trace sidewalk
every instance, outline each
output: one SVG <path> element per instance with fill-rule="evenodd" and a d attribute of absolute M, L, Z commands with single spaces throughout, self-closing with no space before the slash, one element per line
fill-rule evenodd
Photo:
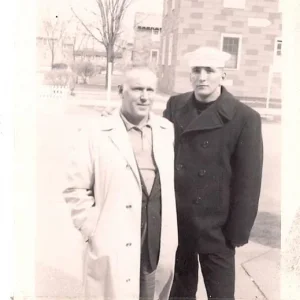
<path fill-rule="evenodd" d="M 280 250 L 267 247 L 251 242 L 236 251 L 236 285 L 235 294 L 236 300 L 280 300 L 280 270 L 279 266 L 280 260 Z M 203 278 L 199 276 L 199 282 L 197 298 L 198 300 L 206 299 L 206 295 L 203 283 Z M 198 275 L 201 275 L 200 271 Z"/>

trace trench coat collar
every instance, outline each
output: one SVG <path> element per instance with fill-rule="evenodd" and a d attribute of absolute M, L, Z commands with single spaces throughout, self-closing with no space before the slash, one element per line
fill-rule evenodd
<path fill-rule="evenodd" d="M 180 109 L 179 109 L 175 115 L 175 117 L 180 126 L 185 132 L 189 131 L 214 129 L 222 127 L 226 123 L 233 118 L 236 110 L 236 105 L 237 101 L 231 93 L 229 93 L 222 85 L 221 90 L 221 94 L 219 98 L 210 106 L 199 115 L 197 113 L 194 107 L 192 102 L 193 96 L 193 92 L 186 94 L 185 105 Z"/>
<path fill-rule="evenodd" d="M 120 115 L 120 110 L 116 109 L 110 117 L 104 118 L 101 126 L 101 130 L 105 131 L 109 131 L 109 137 L 115 145 L 126 160 L 128 165 L 131 169 L 134 174 L 139 185 L 141 188 L 141 180 L 140 175 L 134 153 L 128 134 L 125 124 Z M 162 142 L 160 139 L 159 131 L 163 128 L 167 128 L 167 122 L 165 119 L 157 117 L 154 113 L 150 113 L 149 120 L 151 125 L 152 131 L 153 141 L 152 145 L 154 157 L 158 168 L 162 163 L 159 155 Z"/>

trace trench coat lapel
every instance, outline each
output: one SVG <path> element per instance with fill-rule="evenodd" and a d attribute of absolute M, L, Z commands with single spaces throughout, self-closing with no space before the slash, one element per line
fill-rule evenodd
<path fill-rule="evenodd" d="M 165 150 L 164 149 L 164 145 L 163 136 L 161 132 L 163 126 L 155 114 L 151 113 L 150 115 L 151 119 L 152 135 L 153 153 L 155 161 L 155 162 L 159 171 L 163 168 L 164 168 L 163 154 Z"/>
<path fill-rule="evenodd" d="M 161 130 L 163 130 L 162 125 L 158 120 L 157 122 L 157 118 L 155 114 L 151 113 L 152 136 L 153 150 L 153 154 L 156 165 L 158 170 L 156 174 L 155 179 L 153 183 L 153 187 L 155 186 L 155 182 L 159 179 L 160 179 L 160 173 L 164 167 L 165 165 L 163 159 L 162 159 L 164 151 L 165 151 L 164 146 L 164 142 L 162 137 Z M 157 194 L 156 193 L 160 192 L 160 189 L 154 190 L 152 189 L 149 196 L 154 196 Z"/>
<path fill-rule="evenodd" d="M 124 124 L 120 116 L 119 115 L 119 111 L 118 113 L 114 113 L 113 117 L 114 119 L 113 124 L 116 124 L 115 125 L 112 129 L 109 136 L 111 140 L 119 150 L 121 154 L 126 160 L 128 165 L 131 169 L 140 187 L 141 187 L 141 182 L 139 172 L 134 154 L 130 140 Z"/>
<path fill-rule="evenodd" d="M 199 115 L 197 113 L 193 106 L 192 99 L 193 95 L 192 92 L 186 100 L 186 104 L 179 110 L 175 116 L 176 120 L 184 131 L 185 132 L 203 130 L 207 130 L 216 129 L 222 127 L 229 120 L 234 116 L 236 103 L 232 95 L 222 86 L 221 95 L 219 99 L 205 110 Z"/>

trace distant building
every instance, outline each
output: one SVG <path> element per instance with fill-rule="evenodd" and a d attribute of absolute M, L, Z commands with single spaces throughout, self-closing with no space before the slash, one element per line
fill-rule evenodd
<path fill-rule="evenodd" d="M 98 46 L 95 45 L 94 39 L 90 38 L 88 43 L 82 43 L 74 45 L 74 41 L 71 39 L 65 39 L 59 42 L 54 40 L 55 49 L 54 54 L 54 63 L 64 63 L 71 66 L 74 62 L 87 61 L 91 62 L 96 66 L 99 71 L 106 68 L 106 52 L 104 47 Z M 36 37 L 37 55 L 37 65 L 39 69 L 50 70 L 51 68 L 51 49 L 49 46 L 49 38 L 45 37 Z M 118 50 L 115 50 L 115 57 L 114 64 L 116 68 L 122 68 L 126 65 L 131 64 L 132 54 L 132 43 L 126 43 L 122 48 L 118 48 Z"/>
<path fill-rule="evenodd" d="M 36 39 L 37 61 L 36 60 L 38 69 L 46 70 L 51 69 L 52 54 L 51 53 L 52 46 L 50 48 L 49 41 L 52 45 L 52 41 L 47 37 L 38 36 Z M 64 63 L 69 64 L 73 59 L 73 45 L 70 41 L 66 41 L 62 42 L 62 41 L 53 40 L 54 48 L 54 63 Z"/>
<path fill-rule="evenodd" d="M 157 68 L 159 62 L 160 44 L 161 33 L 162 23 L 162 15 L 156 14 L 136 13 L 135 17 L 134 28 L 134 39 L 132 57 L 133 64 L 145 64 L 149 65 L 155 69 Z"/>
<path fill-rule="evenodd" d="M 227 78 L 226 85 L 229 90 L 242 99 L 266 99 L 268 92 L 268 86 L 270 86 L 270 97 L 274 99 L 280 99 L 281 81 L 280 66 L 282 47 L 282 28 L 280 6 L 279 0 L 209 0 L 164 0 L 164 11 L 163 15 L 161 53 L 159 66 L 160 88 L 165 93 L 179 93 L 187 91 L 191 88 L 189 80 L 189 70 L 183 58 L 184 54 L 202 46 L 214 46 L 231 53 L 232 57 L 226 68 Z"/>

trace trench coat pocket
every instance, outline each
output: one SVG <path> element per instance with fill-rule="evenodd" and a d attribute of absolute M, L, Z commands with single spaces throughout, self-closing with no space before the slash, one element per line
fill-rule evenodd
<path fill-rule="evenodd" d="M 91 207 L 88 211 L 87 217 L 85 221 L 79 229 L 82 235 L 85 242 L 87 242 L 91 239 L 93 235 L 97 225 L 98 215 L 97 207 L 95 206 L 93 207 Z"/>

